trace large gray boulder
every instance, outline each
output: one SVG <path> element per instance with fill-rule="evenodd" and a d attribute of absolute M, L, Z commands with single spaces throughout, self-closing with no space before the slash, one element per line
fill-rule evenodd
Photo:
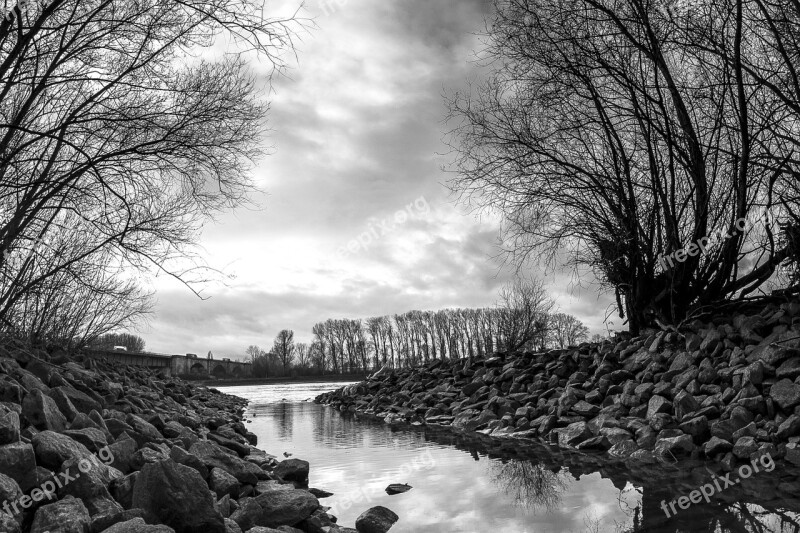
<path fill-rule="evenodd" d="M 171 527 L 178 533 L 226 533 L 223 517 L 214 507 L 215 500 L 205 481 L 195 469 L 167 460 L 145 465 L 135 482 L 132 505 L 145 511 L 146 522 L 160 522 Z"/>

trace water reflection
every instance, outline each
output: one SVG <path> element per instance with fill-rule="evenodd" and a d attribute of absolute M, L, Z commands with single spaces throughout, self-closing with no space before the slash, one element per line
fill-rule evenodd
<path fill-rule="evenodd" d="M 563 471 L 552 471 L 543 466 L 532 461 L 512 460 L 499 461 L 490 464 L 491 479 L 503 492 L 513 500 L 514 504 L 525 507 L 534 511 L 541 507 L 549 511 L 553 510 L 560 503 L 561 495 L 569 485 L 568 478 Z"/>
<path fill-rule="evenodd" d="M 668 518 L 660 506 L 711 481 L 712 473 L 704 462 L 684 463 L 678 466 L 647 466 L 634 468 L 623 463 L 611 463 L 596 454 L 564 451 L 538 443 L 493 440 L 479 435 L 463 435 L 431 427 L 391 426 L 373 418 L 343 413 L 302 400 L 339 386 L 333 383 L 283 387 L 243 387 L 225 390 L 252 400 L 248 409 L 249 429 L 258 435 L 260 447 L 276 455 L 286 451 L 311 462 L 311 485 L 336 493 L 324 501 L 343 525 L 352 525 L 362 510 L 375 505 L 386 505 L 402 517 L 391 532 L 473 532 L 491 530 L 518 533 L 589 533 L 673 533 L 696 532 L 799 533 L 800 487 L 797 469 L 777 468 L 769 473 L 758 474 L 713 496 L 710 502 L 695 504 Z M 406 493 L 389 497 L 383 490 L 391 483 L 408 483 L 415 488 Z"/>

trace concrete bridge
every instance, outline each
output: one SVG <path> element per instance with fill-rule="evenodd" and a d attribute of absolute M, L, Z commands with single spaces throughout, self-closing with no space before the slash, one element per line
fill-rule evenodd
<path fill-rule="evenodd" d="M 145 367 L 157 371 L 161 371 L 170 376 L 213 377 L 223 379 L 252 377 L 252 364 L 248 362 L 239 362 L 224 358 L 220 360 L 197 356 L 193 354 L 175 355 L 148 353 L 136 353 L 119 350 L 110 351 L 106 350 L 94 350 L 86 353 L 91 357 L 105 359 L 110 363 L 116 363 L 128 365 Z"/>

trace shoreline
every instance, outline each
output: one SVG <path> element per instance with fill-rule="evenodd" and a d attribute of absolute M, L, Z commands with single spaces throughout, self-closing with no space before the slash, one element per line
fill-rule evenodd
<path fill-rule="evenodd" d="M 219 533 L 259 531 L 258 527 L 296 528 L 305 533 L 356 533 L 356 529 L 340 526 L 320 501 L 327 494 L 308 487 L 309 462 L 296 458 L 283 460 L 257 447 L 257 436 L 246 429 L 243 417 L 247 400 L 190 381 L 160 375 L 145 368 L 111 364 L 81 355 L 52 359 L 45 352 L 0 346 L 0 463 L 0 488 L 9 511 L 0 510 L 0 532 L 21 533 L 61 530 L 114 533 L 157 530 L 162 533 Z M 369 520 L 382 512 L 373 508 L 358 516 Z"/>
<path fill-rule="evenodd" d="M 701 460 L 727 471 L 765 456 L 800 467 L 800 360 L 800 303 L 788 303 L 778 307 L 770 304 L 760 314 L 718 318 L 706 324 L 695 323 L 684 331 L 663 331 L 615 343 L 591 344 L 540 353 L 498 354 L 471 362 L 467 359 L 429 362 L 426 366 L 389 371 L 384 375 L 319 395 L 314 401 L 341 410 L 376 416 L 390 424 L 403 423 L 438 426 L 499 439 L 555 444 L 565 449 L 600 452 L 610 460 L 624 460 L 636 465 Z"/>

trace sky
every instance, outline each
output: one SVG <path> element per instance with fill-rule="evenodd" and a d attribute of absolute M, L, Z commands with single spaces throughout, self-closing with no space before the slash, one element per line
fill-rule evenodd
<path fill-rule="evenodd" d="M 161 353 L 214 353 L 216 357 L 241 357 L 252 343 L 267 350 L 280 329 L 294 329 L 296 341 L 310 342 L 312 325 L 330 318 L 357 318 L 450 307 L 483 307 L 495 305 L 499 289 L 513 277 L 515 269 L 501 261 L 499 243 L 499 220 L 495 214 L 470 212 L 447 188 L 446 95 L 480 79 L 483 67 L 474 59 L 482 44 L 478 35 L 491 9 L 491 0 L 400 0 L 380 3 L 373 0 L 308 0 L 302 14 L 313 19 L 316 27 L 298 37 L 296 55 L 287 57 L 289 70 L 271 80 L 268 145 L 270 154 L 259 162 L 252 176 L 258 189 L 251 197 L 252 206 L 225 213 L 204 225 L 199 248 L 209 265 L 221 271 L 217 280 L 202 287 L 203 299 L 170 278 L 154 280 L 157 302 L 149 322 L 138 329 L 148 350 Z M 523 272 L 544 279 L 559 311 L 576 315 L 594 332 L 603 332 L 611 298 L 593 286 L 577 286 L 571 272 L 547 272 L 531 264 Z M 267 2 L 266 14 L 276 16 L 296 11 L 298 1 Z M 266 72 L 267 65 L 254 64 L 254 70 Z"/>

